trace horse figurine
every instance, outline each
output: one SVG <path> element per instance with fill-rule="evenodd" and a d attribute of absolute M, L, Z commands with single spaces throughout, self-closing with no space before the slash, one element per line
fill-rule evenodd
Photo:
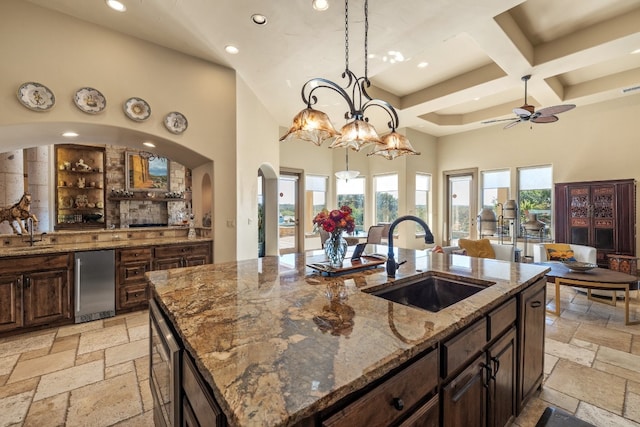
<path fill-rule="evenodd" d="M 24 193 L 20 200 L 12 206 L 7 208 L 0 208 L 0 222 L 8 221 L 12 228 L 15 234 L 26 234 L 28 230 L 25 227 L 23 220 L 28 220 L 30 217 L 33 221 L 34 229 L 38 220 L 34 214 L 30 213 L 31 197 L 31 193 Z M 15 222 L 18 222 L 19 228 L 15 226 Z"/>

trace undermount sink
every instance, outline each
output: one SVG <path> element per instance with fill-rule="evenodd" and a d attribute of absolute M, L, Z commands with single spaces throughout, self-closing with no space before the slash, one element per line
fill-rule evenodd
<path fill-rule="evenodd" d="M 464 282 L 436 276 L 432 276 L 422 278 L 417 281 L 407 283 L 395 286 L 393 284 L 380 290 L 375 290 L 370 294 L 404 305 L 417 307 L 433 312 L 437 312 L 447 307 L 465 299 L 481 291 L 494 283 L 486 281 L 480 283 Z"/>

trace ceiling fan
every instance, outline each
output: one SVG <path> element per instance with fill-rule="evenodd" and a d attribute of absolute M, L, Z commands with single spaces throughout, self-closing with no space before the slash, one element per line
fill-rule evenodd
<path fill-rule="evenodd" d="M 480 122 L 484 124 L 506 121 L 511 121 L 503 128 L 506 129 L 510 128 L 521 122 L 529 121 L 535 123 L 550 123 L 558 121 L 557 114 L 567 111 L 576 107 L 576 104 L 567 104 L 548 107 L 535 111 L 535 106 L 527 104 L 527 83 L 531 76 L 532 75 L 526 75 L 521 78 L 525 83 L 525 90 L 524 105 L 518 108 L 513 109 L 513 112 L 518 116 L 517 118 L 503 119 L 498 119 Z"/>

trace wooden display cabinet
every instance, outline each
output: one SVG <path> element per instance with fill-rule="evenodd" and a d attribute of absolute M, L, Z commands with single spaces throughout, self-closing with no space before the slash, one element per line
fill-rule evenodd
<path fill-rule="evenodd" d="M 55 145 L 56 183 L 55 201 L 56 217 L 55 230 L 70 229 L 84 229 L 105 228 L 105 154 L 104 147 L 77 145 Z"/>

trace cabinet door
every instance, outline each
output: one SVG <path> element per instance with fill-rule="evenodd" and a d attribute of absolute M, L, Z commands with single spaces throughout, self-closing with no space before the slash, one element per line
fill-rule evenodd
<path fill-rule="evenodd" d="M 164 270 L 183 267 L 183 257 L 172 257 L 170 258 L 163 258 L 154 260 L 154 270 Z"/>
<path fill-rule="evenodd" d="M 520 317 L 520 335 L 519 339 L 520 353 L 520 379 L 518 394 L 518 409 L 520 413 L 526 401 L 535 390 L 542 384 L 544 363 L 545 306 L 546 296 L 546 282 L 544 278 L 521 293 Z"/>
<path fill-rule="evenodd" d="M 516 355 L 517 351 L 516 342 L 516 330 L 514 325 L 503 337 L 489 348 L 487 354 L 488 362 L 491 372 L 491 377 L 489 383 L 489 394 L 488 401 L 489 405 L 488 414 L 488 425 L 492 427 L 502 427 L 508 424 L 516 415 Z"/>
<path fill-rule="evenodd" d="M 439 399 L 437 394 L 430 400 L 416 411 L 408 418 L 401 423 L 398 427 L 439 427 Z"/>
<path fill-rule="evenodd" d="M 208 256 L 206 255 L 191 255 L 193 256 L 186 257 L 184 260 L 185 266 L 189 267 L 208 264 Z"/>
<path fill-rule="evenodd" d="M 24 301 L 24 322 L 25 326 L 44 324 L 59 320 L 71 318 L 71 314 L 69 296 L 69 274 L 68 270 L 53 270 L 51 271 L 35 272 L 29 273 L 24 275 L 23 283 Z"/>
<path fill-rule="evenodd" d="M 4 275 L 0 277 L 0 332 L 12 330 L 21 327 L 23 323 L 22 294 L 22 275 Z"/>
<path fill-rule="evenodd" d="M 487 398 L 485 361 L 486 357 L 484 352 L 463 371 L 442 389 L 442 412 L 443 426 L 448 427 L 486 427 L 486 398 Z"/>

